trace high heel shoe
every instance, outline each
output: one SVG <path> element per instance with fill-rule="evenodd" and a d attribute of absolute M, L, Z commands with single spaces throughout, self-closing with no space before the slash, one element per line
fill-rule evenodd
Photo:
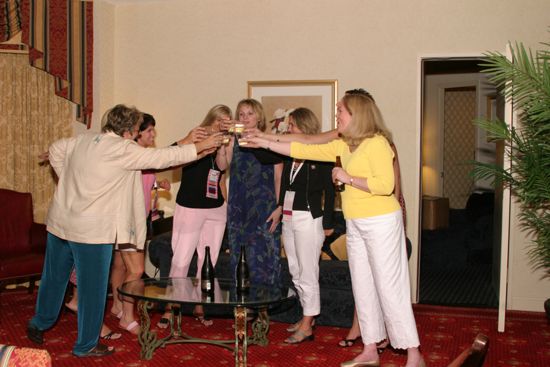
<path fill-rule="evenodd" d="M 377 361 L 367 361 L 363 362 L 351 360 L 351 361 L 344 362 L 340 364 L 340 367 L 379 367 L 381 362 Z"/>

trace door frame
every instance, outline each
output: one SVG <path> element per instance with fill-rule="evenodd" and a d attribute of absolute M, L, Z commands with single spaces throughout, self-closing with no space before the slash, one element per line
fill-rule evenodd
<path fill-rule="evenodd" d="M 422 129 L 424 97 L 424 61 L 431 59 L 463 59 L 482 58 L 486 56 L 481 53 L 466 53 L 464 54 L 422 54 L 417 57 L 417 108 L 416 129 L 419 133 L 416 143 L 418 170 L 415 191 L 415 200 L 418 210 L 416 221 L 413 225 L 417 227 L 416 238 L 417 247 L 410 260 L 412 294 L 412 299 L 415 304 L 419 299 L 420 265 L 419 256 L 421 247 L 422 189 L 422 139 L 423 133 Z M 508 258 L 510 241 L 511 193 L 509 189 L 504 189 L 502 201 L 501 238 L 500 281 L 498 295 L 499 304 L 498 309 L 498 323 L 497 328 L 499 332 L 503 332 L 505 324 L 505 314 L 507 306 L 508 276 Z M 514 122 L 511 104 L 506 100 L 505 111 L 505 121 L 509 121 L 513 126 Z M 508 44 L 502 53 L 511 60 L 511 52 Z M 509 168 L 510 163 L 507 159 L 505 154 L 504 168 Z"/>

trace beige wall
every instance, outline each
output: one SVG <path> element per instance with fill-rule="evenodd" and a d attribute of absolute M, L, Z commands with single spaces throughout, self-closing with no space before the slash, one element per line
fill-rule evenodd
<path fill-rule="evenodd" d="M 477 56 L 488 50 L 504 51 L 507 41 L 520 40 L 532 46 L 548 39 L 547 27 L 550 2 L 546 0 L 506 1 L 494 0 L 478 1 L 423 0 L 411 1 L 361 0 L 255 0 L 119 1 L 95 0 L 94 4 L 95 18 L 95 62 L 97 66 L 95 77 L 94 129 L 98 123 L 100 114 L 115 103 L 129 103 L 155 115 L 158 122 L 158 145 L 168 144 L 198 123 L 212 104 L 224 103 L 234 108 L 238 100 L 246 96 L 248 80 L 338 79 L 340 96 L 347 88 L 365 87 L 374 95 L 394 135 L 401 161 L 404 190 L 409 216 L 409 235 L 416 247 L 418 240 L 418 227 L 420 164 L 420 58 L 428 56 Z M 542 302 L 550 292 L 549 282 L 542 282 L 526 268 L 524 261 L 517 260 L 510 272 L 524 279 L 528 287 L 510 287 L 511 299 L 532 298 L 526 288 L 539 295 L 523 308 L 542 310 Z M 415 252 L 411 260 L 414 294 L 416 291 L 417 257 Z M 513 243 L 514 248 L 522 247 L 522 243 Z"/>

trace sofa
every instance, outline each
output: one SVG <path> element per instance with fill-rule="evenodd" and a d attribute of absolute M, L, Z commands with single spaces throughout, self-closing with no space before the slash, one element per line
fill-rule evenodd
<path fill-rule="evenodd" d="M 332 260 L 320 260 L 320 273 L 319 278 L 321 297 L 321 313 L 315 321 L 319 325 L 345 327 L 350 327 L 353 319 L 354 305 L 348 261 Z M 171 232 L 167 232 L 154 237 L 148 245 L 148 255 L 152 264 L 158 268 L 160 277 L 168 277 L 172 255 L 171 242 Z M 289 307 L 288 303 L 282 307 L 272 310 L 270 314 L 271 319 L 282 322 L 293 323 L 300 319 L 302 310 L 299 302 L 292 302 Z M 216 276 L 220 278 L 231 278 L 234 270 L 230 268 L 230 255 L 222 248 L 215 269 Z M 286 258 L 281 257 L 282 283 L 286 286 L 293 286 Z M 188 275 L 196 274 L 196 254 L 194 255 Z M 346 242 L 340 236 L 337 248 L 333 245 L 334 253 L 341 253 L 341 244 Z"/>
<path fill-rule="evenodd" d="M 43 266 L 47 234 L 45 224 L 34 223 L 33 214 L 32 194 L 28 193 L 23 193 L 5 189 L 0 189 L 0 291 L 5 284 L 16 282 L 18 279 L 31 280 L 29 290 L 33 292 L 34 281 L 40 278 Z"/>
<path fill-rule="evenodd" d="M 0 344 L 0 366 L 29 367 L 52 367 L 52 362 L 50 354 L 46 350 L 42 349 L 28 348 L 4 345 Z"/>

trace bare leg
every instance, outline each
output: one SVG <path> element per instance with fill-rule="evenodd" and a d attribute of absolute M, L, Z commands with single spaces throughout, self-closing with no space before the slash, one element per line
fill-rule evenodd
<path fill-rule="evenodd" d="M 425 364 L 421 354 L 418 348 L 414 347 L 416 348 L 408 348 L 407 351 L 407 363 L 405 367 L 419 367 L 423 366 L 425 367 Z"/>
<path fill-rule="evenodd" d="M 101 328 L 100 337 L 102 338 L 114 340 L 121 338 L 121 334 L 117 333 L 113 333 L 111 329 L 104 323 L 103 323 Z M 73 288 L 71 300 L 64 305 L 71 310 L 76 313 L 78 310 L 78 295 L 76 286 Z"/>
<path fill-rule="evenodd" d="M 209 319 L 205 318 L 204 311 L 204 309 L 202 305 L 196 305 L 194 309 L 193 314 L 197 320 L 203 324 L 205 326 L 211 326 L 213 323 L 213 321 Z"/>
<path fill-rule="evenodd" d="M 118 289 L 122 284 L 126 276 L 126 267 L 122 259 L 121 251 L 115 251 L 113 258 L 113 262 L 111 270 L 111 285 L 113 297 L 113 302 L 111 310 L 111 313 L 118 316 L 122 310 L 122 302 L 119 297 Z"/>
<path fill-rule="evenodd" d="M 74 312 L 77 312 L 78 306 L 78 300 L 77 289 L 75 285 L 72 290 L 72 294 L 71 298 L 69 302 L 65 303 L 65 306 L 69 309 Z"/>
<path fill-rule="evenodd" d="M 123 251 L 121 252 L 122 259 L 127 270 L 124 282 L 128 282 L 140 279 L 144 271 L 144 253 L 141 251 Z M 134 303 L 132 299 L 127 299 L 125 296 L 122 300 L 122 306 L 123 314 L 119 324 L 122 327 L 126 329 L 135 321 L 134 308 Z M 130 327 L 130 332 L 135 334 L 139 333 L 139 327 Z"/>
<path fill-rule="evenodd" d="M 294 344 L 299 343 L 305 340 L 313 340 L 313 326 L 314 316 L 303 316 L 302 320 L 299 322 L 299 326 L 296 330 L 289 338 L 285 339 L 286 343 Z"/>
<path fill-rule="evenodd" d="M 353 340 L 361 336 L 360 326 L 358 321 L 357 312 L 354 308 L 354 313 L 352 325 L 347 334 L 346 339 L 351 340 Z"/>

